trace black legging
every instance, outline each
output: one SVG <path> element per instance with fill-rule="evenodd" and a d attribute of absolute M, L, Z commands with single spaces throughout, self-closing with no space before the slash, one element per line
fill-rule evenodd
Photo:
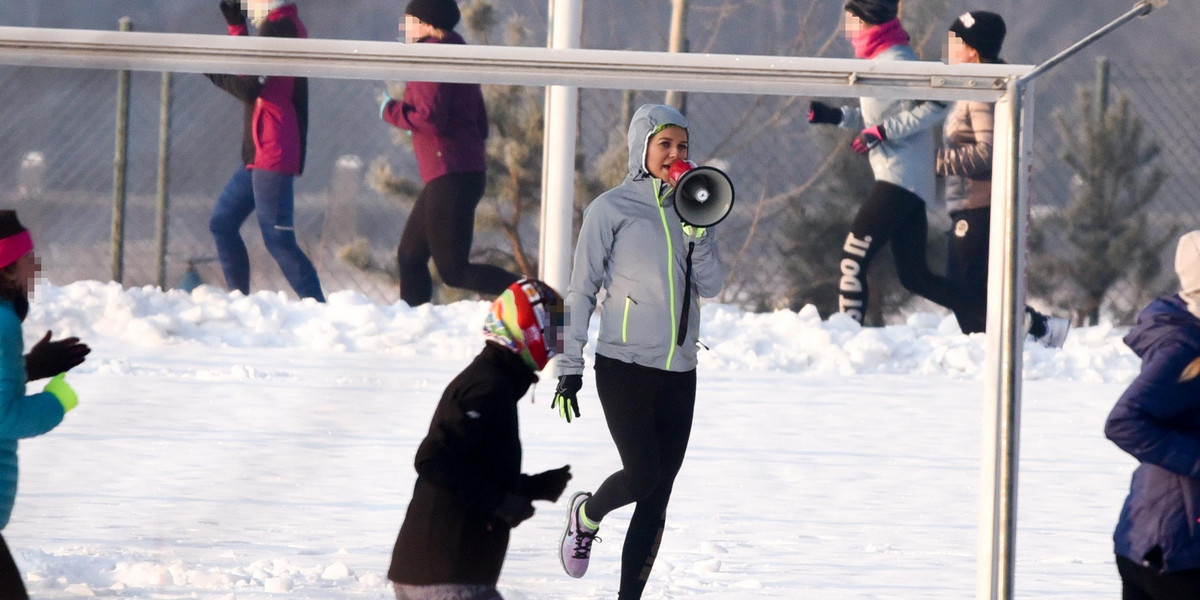
<path fill-rule="evenodd" d="M 595 368 L 597 390 L 609 429 L 621 459 L 622 469 L 609 476 L 585 504 L 587 517 L 598 522 L 611 511 L 636 502 L 623 547 L 619 600 L 634 600 L 641 597 L 654 562 L 665 526 L 666 512 L 675 478 L 681 468 L 691 432 L 696 389 L 696 371 L 672 372 L 635 365 L 597 355 Z"/>
<path fill-rule="evenodd" d="M 1168 573 L 1161 573 L 1156 569 L 1145 567 L 1118 554 L 1116 560 L 1122 583 L 1122 600 L 1194 600 L 1200 597 L 1200 568 Z"/>
<path fill-rule="evenodd" d="M 951 212 L 952 224 L 948 248 L 947 278 L 961 289 L 970 292 L 970 299 L 955 311 L 956 318 L 963 333 L 967 334 L 984 332 L 986 327 L 989 244 L 990 236 L 990 206 Z M 1046 316 L 1027 306 L 1026 312 L 1030 320 L 1029 333 L 1039 338 L 1046 331 Z"/>
<path fill-rule="evenodd" d="M 854 219 L 843 247 L 843 256 L 840 264 L 839 297 L 839 310 L 862 322 L 867 312 L 868 296 L 867 274 L 871 261 L 881 248 L 890 242 L 900 282 L 907 289 L 955 312 L 976 305 L 975 293 L 931 272 L 927 266 L 926 247 L 928 231 L 925 203 L 920 197 L 903 188 L 887 182 L 876 182 Z"/>
<path fill-rule="evenodd" d="M 0 598 L 7 600 L 28 600 L 28 596 L 23 583 L 23 578 L 4 539 L 0 535 Z"/>
<path fill-rule="evenodd" d="M 485 173 L 451 173 L 430 181 L 420 193 L 406 224 L 397 250 L 401 298 L 412 307 L 432 300 L 432 279 L 428 264 L 431 256 L 443 282 L 450 287 L 466 289 L 490 296 L 499 294 L 520 278 L 500 267 L 484 264 L 471 264 L 469 258 L 473 238 L 475 211 L 484 191 Z"/>

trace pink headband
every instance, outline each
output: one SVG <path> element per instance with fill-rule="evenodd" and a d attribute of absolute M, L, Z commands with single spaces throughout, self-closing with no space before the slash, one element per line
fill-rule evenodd
<path fill-rule="evenodd" d="M 6 267 L 14 262 L 25 254 L 33 250 L 34 247 L 32 237 L 28 231 L 23 231 L 0 240 L 0 268 Z"/>

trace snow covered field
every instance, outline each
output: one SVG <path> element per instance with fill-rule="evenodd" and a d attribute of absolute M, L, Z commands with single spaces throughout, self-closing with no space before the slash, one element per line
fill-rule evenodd
<path fill-rule="evenodd" d="M 39 288 L 26 328 L 27 346 L 47 331 L 84 338 L 94 352 L 70 377 L 81 402 L 58 429 L 21 444 L 21 483 L 11 524 L 4 531 L 34 598 L 385 599 L 392 597 L 384 574 L 415 476 L 411 461 L 444 385 L 479 351 L 485 303 L 464 302 L 443 306 L 378 305 L 351 291 L 332 294 L 327 305 L 293 302 L 278 294 L 232 295 L 205 286 L 190 294 L 84 282 Z M 960 335 L 952 318 L 920 313 L 903 325 L 866 330 L 839 316 L 823 321 L 813 310 L 752 315 L 728 306 L 704 306 L 700 390 L 690 451 L 676 486 L 667 531 L 645 598 L 758 599 L 960 599 L 974 597 L 984 337 Z M 1103 420 L 1140 363 L 1119 340 L 1124 330 L 1102 326 L 1072 331 L 1063 350 L 1026 347 L 1016 586 L 1019 599 L 1118 597 L 1110 535 L 1135 462 L 1102 437 Z M 499 589 L 509 600 L 614 598 L 628 508 L 607 518 L 587 577 L 572 581 L 561 572 L 556 555 L 566 496 L 557 505 L 538 503 L 538 514 L 515 531 Z M 563 424 L 550 409 L 553 381 L 543 381 L 520 407 L 527 473 L 572 464 L 571 490 L 592 489 L 619 465 L 589 376 L 585 378 L 581 421 Z"/>

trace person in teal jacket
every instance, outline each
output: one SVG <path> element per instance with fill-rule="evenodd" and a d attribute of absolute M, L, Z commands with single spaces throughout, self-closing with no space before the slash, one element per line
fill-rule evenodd
<path fill-rule="evenodd" d="M 18 476 L 17 448 L 19 439 L 37 436 L 50 431 L 62 421 L 65 414 L 77 405 L 76 394 L 63 378 L 64 372 L 81 363 L 90 349 L 73 337 L 51 343 L 49 331 L 34 347 L 27 357 L 23 352 L 22 323 L 29 310 L 28 298 L 39 266 L 33 250 L 32 236 L 18 221 L 15 211 L 3 210 L 0 214 L 0 531 L 7 525 L 14 505 Z M 4 539 L 0 535 L 0 599 L 27 599 L 22 577 Z M 54 376 L 41 393 L 26 395 L 26 381 Z"/>
<path fill-rule="evenodd" d="M 674 191 L 667 178 L 672 164 L 688 159 L 689 125 L 687 118 L 669 105 L 643 105 L 635 112 L 628 130 L 628 173 L 623 183 L 599 196 L 586 208 L 578 239 L 566 302 L 568 317 L 564 352 L 557 367 L 560 377 L 553 405 L 568 422 L 580 415 L 576 393 L 582 388 L 583 348 L 588 338 L 589 321 L 603 290 L 595 363 L 596 387 L 609 430 L 620 454 L 622 469 L 610 475 L 593 493 L 579 492 L 572 497 L 566 528 L 560 543 L 560 562 L 570 577 L 584 576 L 601 519 L 614 510 L 635 503 L 623 546 L 619 600 L 641 598 L 665 527 L 665 513 L 675 478 L 681 468 L 690 435 L 695 403 L 700 297 L 715 297 L 723 287 L 728 270 L 721 260 L 713 231 L 684 226 L 674 209 Z"/>

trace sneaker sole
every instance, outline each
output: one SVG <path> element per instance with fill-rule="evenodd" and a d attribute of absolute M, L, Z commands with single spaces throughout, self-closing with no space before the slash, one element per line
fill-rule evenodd
<path fill-rule="evenodd" d="M 571 528 L 576 506 L 576 499 L 580 497 L 590 498 L 591 494 L 587 492 L 577 492 L 570 497 L 566 525 L 564 528 L 564 532 L 560 538 L 559 556 L 561 565 L 565 573 L 572 578 L 581 578 L 583 574 L 577 576 L 570 573 L 567 567 L 562 548 L 568 538 Z"/>

